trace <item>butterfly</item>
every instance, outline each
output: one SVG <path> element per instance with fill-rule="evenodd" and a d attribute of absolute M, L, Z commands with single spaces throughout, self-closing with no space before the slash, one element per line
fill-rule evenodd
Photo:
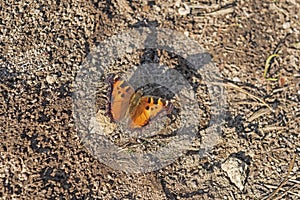
<path fill-rule="evenodd" d="M 126 121 L 128 127 L 132 129 L 142 128 L 147 125 L 150 121 L 159 116 L 170 114 L 173 108 L 172 103 L 167 100 L 158 97 L 152 96 L 143 96 L 143 92 L 141 90 L 135 91 L 133 87 L 126 81 L 120 76 L 116 74 L 111 74 L 107 80 L 110 85 L 109 98 L 110 98 L 108 114 L 109 114 L 112 122 Z"/>

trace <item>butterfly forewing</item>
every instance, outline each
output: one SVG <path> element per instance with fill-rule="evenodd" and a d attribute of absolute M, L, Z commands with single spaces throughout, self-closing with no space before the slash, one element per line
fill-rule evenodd
<path fill-rule="evenodd" d="M 122 120 L 125 116 L 128 108 L 130 104 L 130 100 L 133 94 L 134 94 L 134 90 L 128 83 L 118 76 L 115 76 L 113 79 L 111 96 L 110 99 L 110 110 L 112 117 L 113 121 L 118 121 Z"/>

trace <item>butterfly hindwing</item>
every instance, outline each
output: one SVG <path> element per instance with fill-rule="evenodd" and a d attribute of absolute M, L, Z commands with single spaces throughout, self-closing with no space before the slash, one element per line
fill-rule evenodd
<path fill-rule="evenodd" d="M 131 123 L 130 121 L 129 127 L 132 128 L 139 128 L 144 126 L 148 124 L 150 120 L 151 120 L 163 113 L 170 113 L 170 112 L 172 108 L 172 104 L 169 102 L 158 97 L 147 96 L 143 96 L 142 98 L 141 96 L 139 103 L 134 111 L 130 113 Z"/>
<path fill-rule="evenodd" d="M 134 94 L 134 90 L 127 82 L 117 75 L 112 75 L 110 79 L 111 88 L 110 103 L 110 109 L 111 117 L 113 121 L 118 121 L 122 120 L 125 116 L 128 108 L 130 104 L 130 100 L 133 94 Z"/>

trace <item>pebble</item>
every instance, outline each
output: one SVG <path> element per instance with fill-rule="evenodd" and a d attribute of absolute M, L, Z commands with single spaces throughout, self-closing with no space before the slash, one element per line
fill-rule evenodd
<path fill-rule="evenodd" d="M 287 29 L 290 28 L 290 24 L 291 23 L 287 22 L 283 24 L 283 29 Z"/>
<path fill-rule="evenodd" d="M 233 80 L 235 82 L 241 82 L 241 81 L 238 77 L 234 77 Z"/>

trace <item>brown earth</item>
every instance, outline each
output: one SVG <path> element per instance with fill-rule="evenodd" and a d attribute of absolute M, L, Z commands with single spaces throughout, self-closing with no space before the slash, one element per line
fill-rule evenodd
<path fill-rule="evenodd" d="M 300 199 L 300 163 L 299 159 L 300 145 L 299 135 L 300 111 L 300 19 L 300 2 L 296 0 L 278 1 L 163 1 L 134 1 L 116 0 L 108 1 L 86 0 L 68 1 L 62 0 L 50 1 L 11 1 L 7 0 L 0 3 L 0 170 L 0 199 Z M 82 143 L 77 133 L 72 108 L 72 94 L 74 90 L 74 80 L 86 56 L 102 41 L 116 34 L 140 26 L 154 26 L 158 28 L 166 28 L 183 33 L 197 42 L 211 55 L 217 69 L 221 72 L 222 82 L 217 83 L 226 89 L 226 108 L 218 142 L 213 148 L 202 156 L 199 152 L 202 134 L 208 126 L 205 120 L 201 121 L 199 135 L 192 147 L 187 147 L 188 151 L 169 165 L 158 170 L 147 173 L 130 174 L 110 168 L 96 159 Z M 177 63 L 176 58 L 163 52 L 154 51 L 152 56 L 171 67 Z M 209 110 L 210 106 L 204 86 L 197 89 L 201 109 Z M 124 61 L 120 58 L 118 66 L 113 70 L 123 69 L 122 64 L 138 63 L 141 58 L 138 51 L 135 55 L 129 55 Z M 191 74 L 188 79 L 197 79 L 197 75 Z M 272 54 L 279 55 L 267 62 Z M 269 68 L 264 78 L 266 62 Z M 211 116 L 202 113 L 203 118 Z M 146 147 L 151 148 L 152 142 Z"/>

